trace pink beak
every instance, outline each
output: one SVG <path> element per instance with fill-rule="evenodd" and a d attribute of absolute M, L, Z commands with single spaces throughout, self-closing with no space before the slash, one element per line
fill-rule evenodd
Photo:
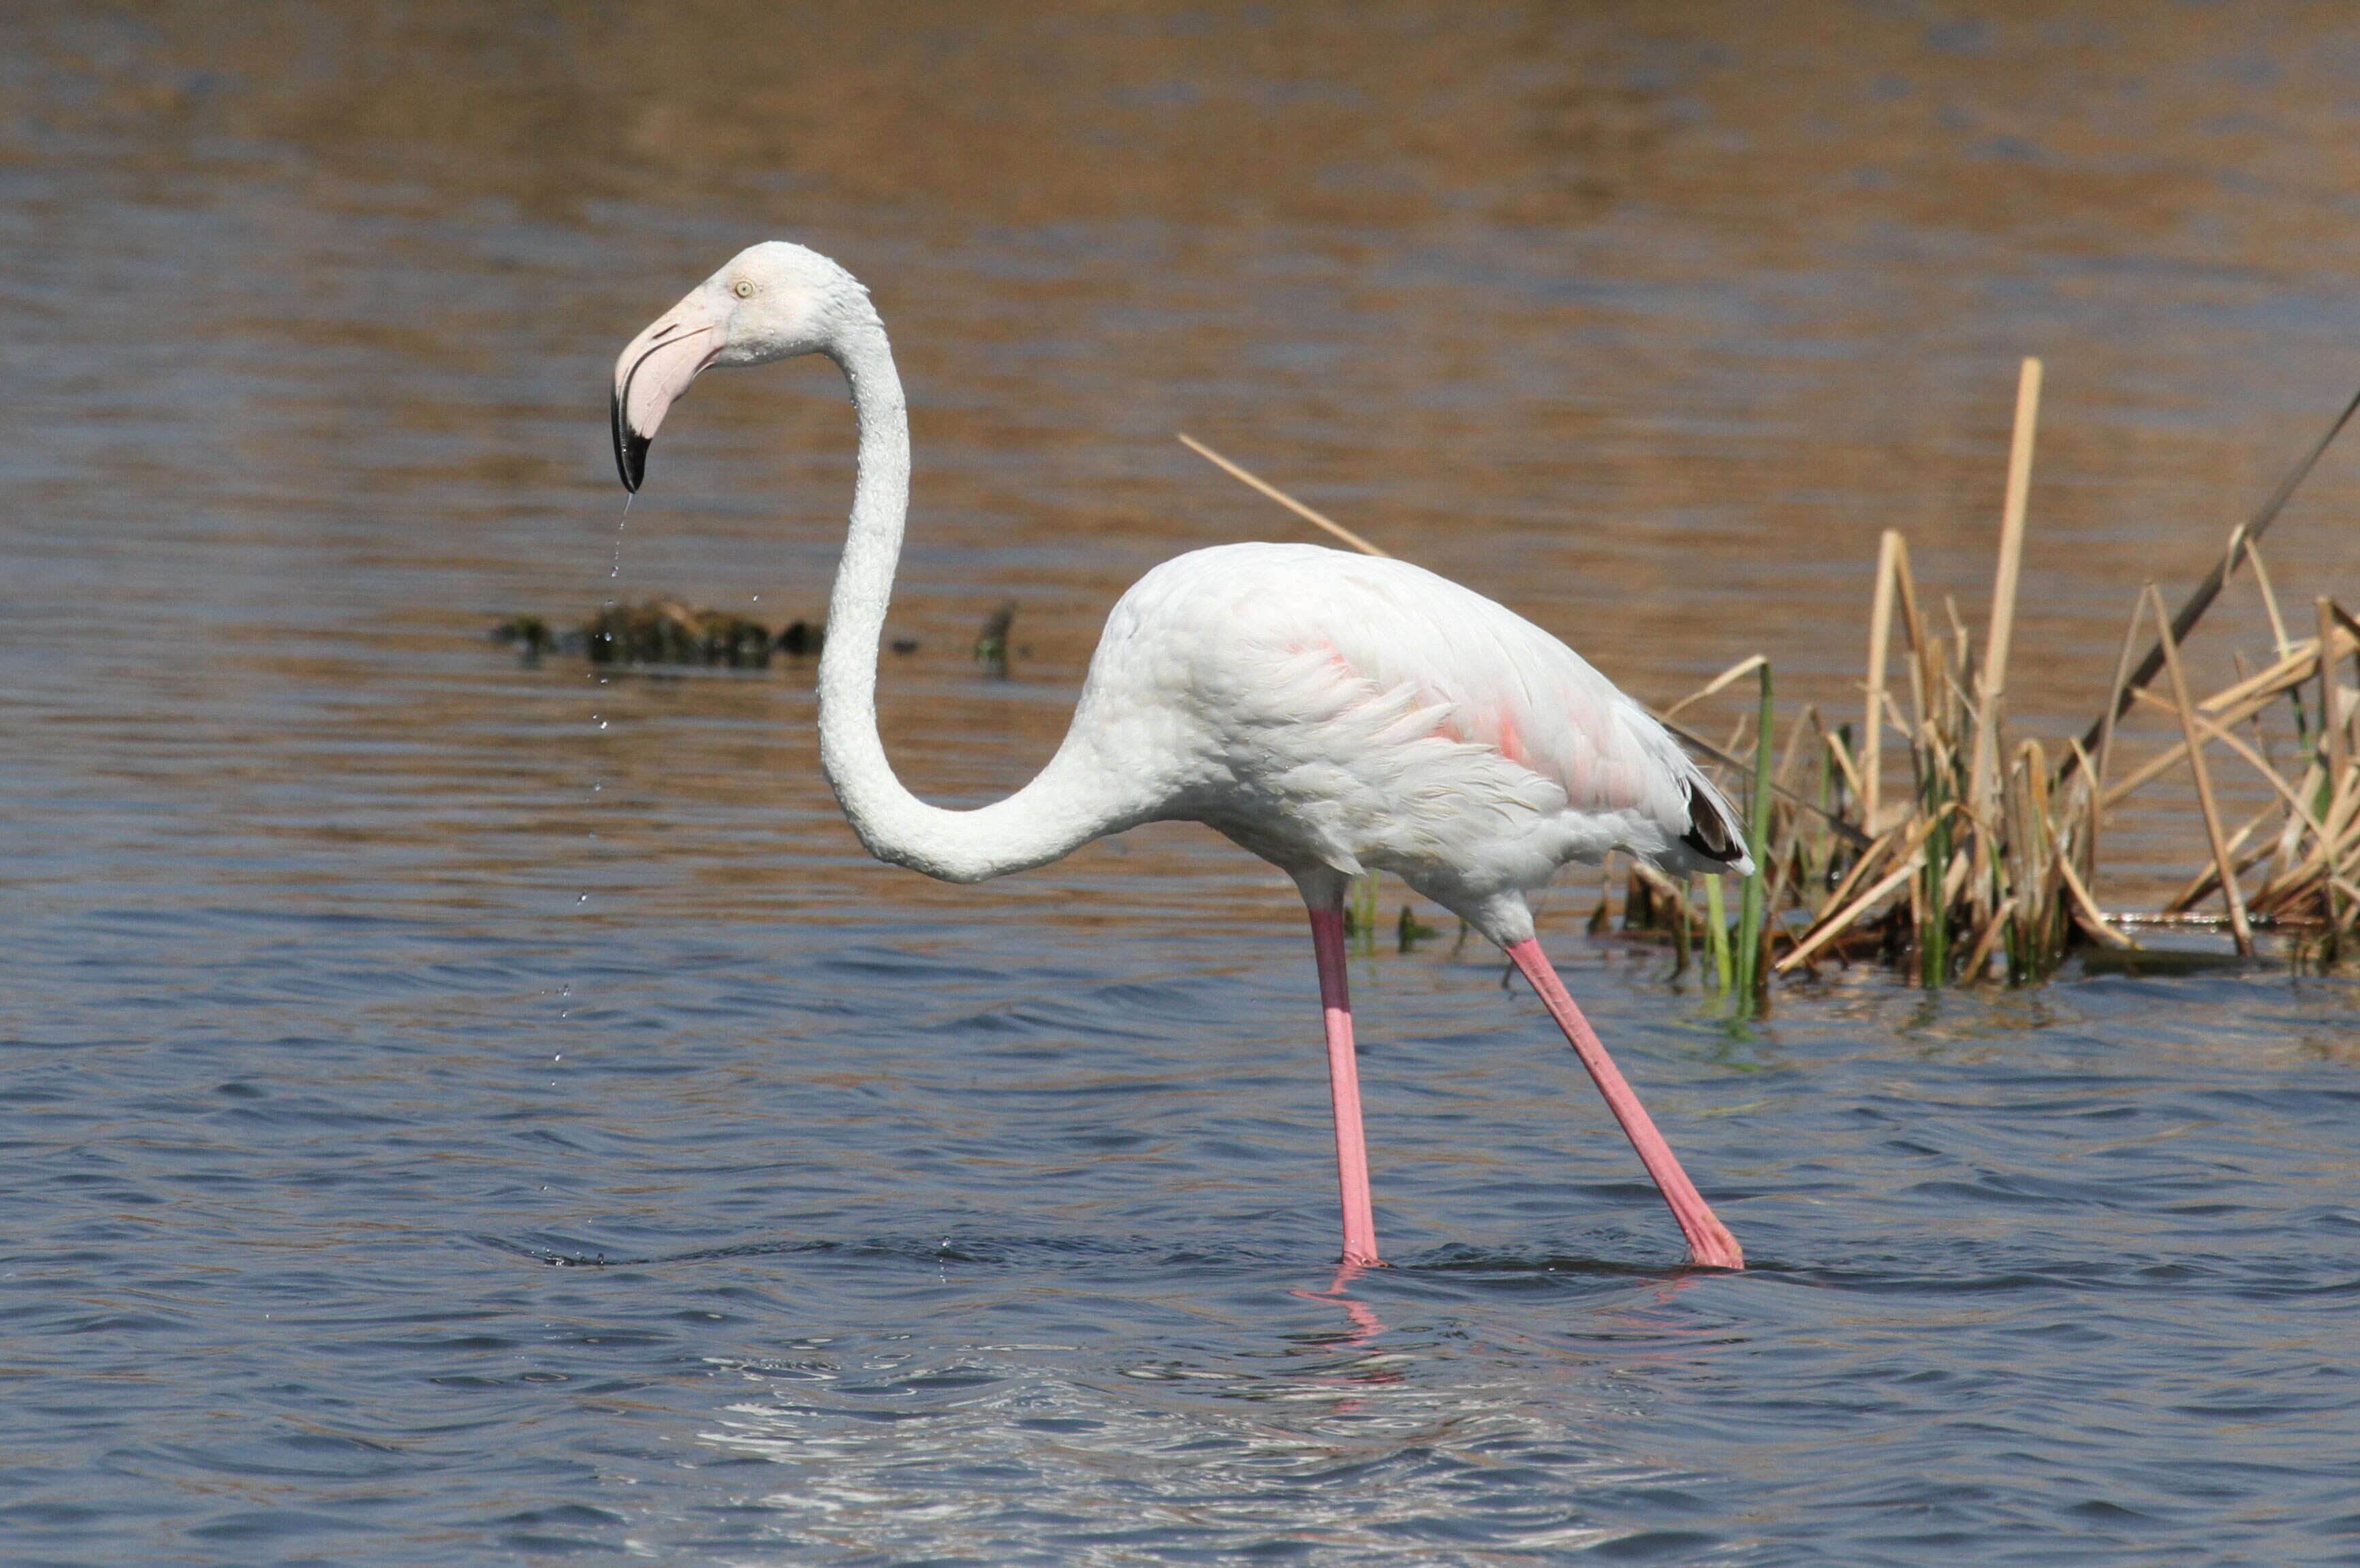
<path fill-rule="evenodd" d="M 612 398 L 612 430 L 618 472 L 627 489 L 635 492 L 640 488 L 649 446 L 667 412 L 698 374 L 716 360 L 727 342 L 727 321 L 723 313 L 700 288 L 631 341 L 617 360 Z"/>

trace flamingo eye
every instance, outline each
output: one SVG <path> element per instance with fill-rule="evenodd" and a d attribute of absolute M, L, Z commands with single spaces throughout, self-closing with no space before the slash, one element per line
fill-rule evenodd
<path fill-rule="evenodd" d="M 749 280 L 741 280 L 733 285 L 733 294 L 741 299 L 751 298 L 756 291 L 756 286 Z"/>

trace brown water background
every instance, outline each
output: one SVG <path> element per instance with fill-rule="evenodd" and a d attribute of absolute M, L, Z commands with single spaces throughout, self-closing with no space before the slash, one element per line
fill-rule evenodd
<path fill-rule="evenodd" d="M 2191 584 L 2360 377 L 2360 16 L 2328 4 L 1064 6 L 429 4 L 8 6 L 1 16 L 0 907 L 10 1399 L 0 1420 L 0 1556 L 13 1562 L 471 1562 L 633 1553 L 670 1562 L 2351 1562 L 2352 994 L 2265 970 L 1926 999 L 1865 973 L 1789 994 L 1766 1030 L 1728 1032 L 1655 953 L 1581 940 L 1590 883 L 1572 878 L 1544 923 L 1669 1131 L 1764 1266 L 1742 1280 L 1683 1280 L 1658 1211 L 1493 963 L 1448 941 L 1360 960 L 1382 1227 L 1402 1268 L 1357 1288 L 1385 1333 L 1316 1298 L 1333 1244 L 1301 914 L 1281 877 L 1193 828 L 1149 828 L 989 889 L 944 889 L 863 858 L 815 772 L 807 664 L 746 676 L 603 679 L 569 658 L 524 667 L 484 633 L 517 610 L 563 620 L 660 591 L 781 620 L 821 610 L 850 486 L 851 419 L 826 366 L 707 378 L 668 425 L 627 527 L 605 443 L 606 370 L 623 340 L 744 243 L 791 236 L 837 257 L 872 287 L 910 386 L 919 477 L 882 695 L 888 744 L 922 794 L 970 802 L 1012 788 L 1052 750 L 1107 607 L 1155 560 L 1300 526 L 1175 443 L 1187 429 L 1400 553 L 1502 599 L 1657 703 L 1763 650 L 1789 707 L 1855 714 L 1877 532 L 1907 530 L 1923 583 L 1981 632 L 2017 358 L 2049 365 L 2012 686 L 2021 732 L 2061 738 L 2093 714 L 2138 586 Z M 2269 565 L 2300 620 L 2317 591 L 2358 599 L 2360 456 L 2333 452 L 2271 536 Z M 2108 902 L 2151 905 L 2200 855 L 2190 804 L 2167 787 L 2109 839 Z M 2207 679 L 2268 652 L 2259 602 L 2235 588 L 2191 650 Z M 1014 679 L 976 670 L 975 628 L 1016 600 Z"/>

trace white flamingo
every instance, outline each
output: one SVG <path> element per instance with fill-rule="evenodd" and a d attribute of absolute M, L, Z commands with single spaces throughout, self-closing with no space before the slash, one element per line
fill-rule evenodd
<path fill-rule="evenodd" d="M 1689 1179 L 1541 952 L 1525 897 L 1566 863 L 1621 850 L 1677 874 L 1752 870 L 1732 809 L 1656 722 L 1562 642 L 1498 604 L 1415 565 L 1295 543 L 1241 543 L 1198 550 L 1157 565 L 1112 609 L 1065 740 L 1042 773 L 1010 798 L 969 811 L 923 803 L 894 776 L 877 729 L 874 697 L 879 645 L 903 533 L 911 468 L 905 401 L 883 326 L 862 285 L 835 262 L 795 244 L 770 242 L 747 248 L 631 342 L 616 363 L 612 426 L 623 484 L 639 488 L 650 440 L 672 405 L 702 370 L 820 353 L 845 371 L 858 420 L 858 472 L 845 551 L 833 589 L 817 686 L 822 766 L 856 833 L 879 859 L 964 883 L 1043 865 L 1098 838 L 1158 819 L 1200 821 L 1289 873 L 1307 904 L 1325 1016 L 1348 1266 L 1378 1263 L 1346 981 L 1343 905 L 1349 879 L 1367 869 L 1388 870 L 1500 945 L 1537 992 L 1606 1098 L 1704 1266 L 1743 1267 L 1742 1251 Z"/>

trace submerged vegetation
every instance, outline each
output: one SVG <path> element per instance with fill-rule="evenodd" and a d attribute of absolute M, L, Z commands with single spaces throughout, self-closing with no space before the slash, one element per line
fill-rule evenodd
<path fill-rule="evenodd" d="M 578 627 L 560 633 L 542 617 L 524 613 L 504 619 L 490 630 L 491 640 L 515 648 L 529 665 L 554 652 L 578 654 L 597 664 L 639 667 L 687 666 L 767 669 L 775 655 L 797 660 L 819 654 L 825 641 L 825 624 L 797 618 L 781 626 L 661 595 L 634 605 L 610 602 Z M 1013 601 L 1002 604 L 986 620 L 974 647 L 974 660 L 994 677 L 1007 677 L 1011 655 L 1029 656 L 1030 648 L 1011 648 L 1008 638 L 1019 609 Z M 888 641 L 892 652 L 906 656 L 919 650 L 918 639 L 903 635 Z"/>
<path fill-rule="evenodd" d="M 2174 616 L 2151 583 L 2131 607 L 2105 711 L 2083 737 L 2047 741 L 2009 732 L 2005 698 L 2041 376 L 2039 361 L 2026 360 L 2019 387 L 1990 620 L 1980 644 L 1948 602 L 1939 626 L 1922 605 L 1901 532 L 1883 534 L 1871 598 L 1863 710 L 1840 723 L 1808 706 L 1778 728 L 1771 661 L 1754 654 L 1657 717 L 1723 772 L 1732 799 L 1742 801 L 1757 869 L 1739 885 L 1733 919 L 1721 877 L 1676 882 L 1644 864 L 1628 867 L 1622 928 L 1669 945 L 1678 974 L 1693 962 L 1739 1017 L 1765 1009 L 1774 976 L 1812 973 L 1829 963 L 1876 962 L 1897 968 L 1928 988 L 2002 980 L 2017 985 L 2044 981 L 2078 951 L 2136 952 L 2136 929 L 2166 926 L 2225 929 L 2242 958 L 2255 955 L 2257 930 L 2275 933 L 2297 967 L 2325 967 L 2360 953 L 2360 690 L 2344 674 L 2360 656 L 2360 623 L 2331 597 L 2315 598 L 2304 637 L 2295 635 L 2257 546 L 2284 504 L 2360 404 L 2356 397 L 2254 519 L 2232 531 L 2218 567 Z M 2159 910 L 2110 914 L 2099 904 L 2100 850 L 2108 812 L 2174 773 L 2191 779 L 2196 805 L 2185 822 L 2194 874 Z M 2191 691 L 2180 646 L 2235 572 L 2248 566 L 2274 633 L 2270 663 L 2202 697 Z M 1699 736 L 1679 715 L 1752 675 L 1755 703 L 1723 746 Z M 2213 770 L 2233 759 L 2267 786 L 2264 806 L 2241 823 L 2225 819 Z M 1184 434 L 1190 448 L 1359 550 L 1382 552 Z M 2134 762 L 2118 721 L 2140 708 L 2170 720 L 2172 740 Z M 1612 912 L 1602 896 L 1590 928 L 1610 929 Z M 1358 928 L 1374 931 L 1372 889 Z"/>
<path fill-rule="evenodd" d="M 578 652 L 595 663 L 634 665 L 702 665 L 743 668 L 767 668 L 774 653 L 799 657 L 819 652 L 824 630 L 800 619 L 776 629 L 761 621 L 661 596 L 637 605 L 608 604 L 574 630 L 558 634 L 543 618 L 528 614 L 510 617 L 492 629 L 492 640 L 517 647 L 528 663 L 553 652 Z"/>

